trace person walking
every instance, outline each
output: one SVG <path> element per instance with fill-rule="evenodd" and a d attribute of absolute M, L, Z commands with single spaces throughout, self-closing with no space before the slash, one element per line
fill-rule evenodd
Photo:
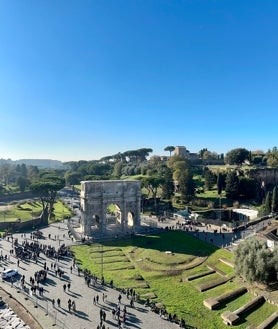
<path fill-rule="evenodd" d="M 76 306 L 75 301 L 72 302 L 72 307 L 74 313 L 76 310 Z"/>
<path fill-rule="evenodd" d="M 60 307 L 61 303 L 60 297 L 59 299 L 58 297 L 57 302 L 58 307 Z"/>
<path fill-rule="evenodd" d="M 68 302 L 68 307 L 69 313 L 71 313 L 71 309 L 72 305 L 71 299 L 69 299 Z"/>

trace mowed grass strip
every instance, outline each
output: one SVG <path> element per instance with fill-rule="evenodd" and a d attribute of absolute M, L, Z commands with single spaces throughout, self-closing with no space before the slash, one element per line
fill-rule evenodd
<path fill-rule="evenodd" d="M 225 284 L 217 286 L 207 291 L 203 292 L 203 298 L 206 299 L 210 297 L 215 298 L 216 298 L 219 296 L 223 295 L 223 294 L 236 289 L 239 287 L 239 283 L 236 281 L 229 281 L 225 283 Z"/>
<path fill-rule="evenodd" d="M 231 301 L 227 301 L 225 309 L 230 311 L 233 312 L 247 303 L 251 301 L 254 297 L 251 293 L 248 292 L 243 295 L 242 295 Z"/>
<path fill-rule="evenodd" d="M 227 275 L 232 275 L 230 274 L 234 273 L 234 269 L 226 264 L 220 261 L 218 261 L 215 265 L 215 267 Z"/>
<path fill-rule="evenodd" d="M 217 274 L 217 273 L 213 273 L 199 278 L 197 278 L 193 280 L 193 284 L 196 286 L 199 286 L 203 284 L 209 283 L 213 281 L 217 280 L 221 278 L 222 277 Z"/>
<path fill-rule="evenodd" d="M 253 323 L 257 326 L 261 324 L 266 318 L 270 316 L 276 311 L 277 311 L 277 306 L 264 302 L 259 308 L 257 308 L 255 312 L 252 312 L 248 314 L 245 314 L 245 320 L 246 320 L 251 323 Z M 274 329 L 277 329 L 278 327 L 278 323 L 276 323 L 276 325 L 270 327 Z"/>

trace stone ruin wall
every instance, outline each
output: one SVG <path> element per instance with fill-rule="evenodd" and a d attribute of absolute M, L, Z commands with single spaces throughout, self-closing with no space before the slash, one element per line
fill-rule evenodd
<path fill-rule="evenodd" d="M 246 171 L 246 176 L 250 178 L 256 179 L 260 184 L 260 186 L 267 188 L 272 188 L 276 185 L 278 185 L 278 168 L 265 168 L 263 169 L 253 169 Z"/>

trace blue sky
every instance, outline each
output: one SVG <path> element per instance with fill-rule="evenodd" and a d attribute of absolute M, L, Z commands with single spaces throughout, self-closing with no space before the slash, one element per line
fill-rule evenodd
<path fill-rule="evenodd" d="M 168 155 L 164 148 L 170 145 L 184 145 L 193 153 L 205 148 L 222 154 L 236 147 L 265 151 L 277 145 L 278 101 L 278 1 L 274 0 L 155 0 L 58 0 L 2 0 L 0 6 L 0 158 L 20 159 L 25 158 L 49 158 L 63 161 L 78 160 L 92 160 L 117 153 L 146 147 L 154 149 L 152 155 Z"/>

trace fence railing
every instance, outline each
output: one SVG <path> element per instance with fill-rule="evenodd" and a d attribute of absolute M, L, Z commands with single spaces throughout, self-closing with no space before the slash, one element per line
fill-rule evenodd
<path fill-rule="evenodd" d="M 61 315 L 58 310 L 54 307 L 53 307 L 51 302 L 47 300 L 41 299 L 44 298 L 40 296 L 40 297 L 36 294 L 32 293 L 30 289 L 25 287 L 25 289 L 23 289 L 22 285 L 20 282 L 16 282 L 12 283 L 4 281 L 5 283 L 9 284 L 19 292 L 23 294 L 24 295 L 26 300 L 28 299 L 35 306 L 33 307 L 39 308 L 44 311 L 46 316 L 47 315 L 52 318 L 53 322 L 52 326 L 57 326 L 58 328 L 65 329 L 71 329 L 70 327 L 66 325 L 66 316 Z"/>

